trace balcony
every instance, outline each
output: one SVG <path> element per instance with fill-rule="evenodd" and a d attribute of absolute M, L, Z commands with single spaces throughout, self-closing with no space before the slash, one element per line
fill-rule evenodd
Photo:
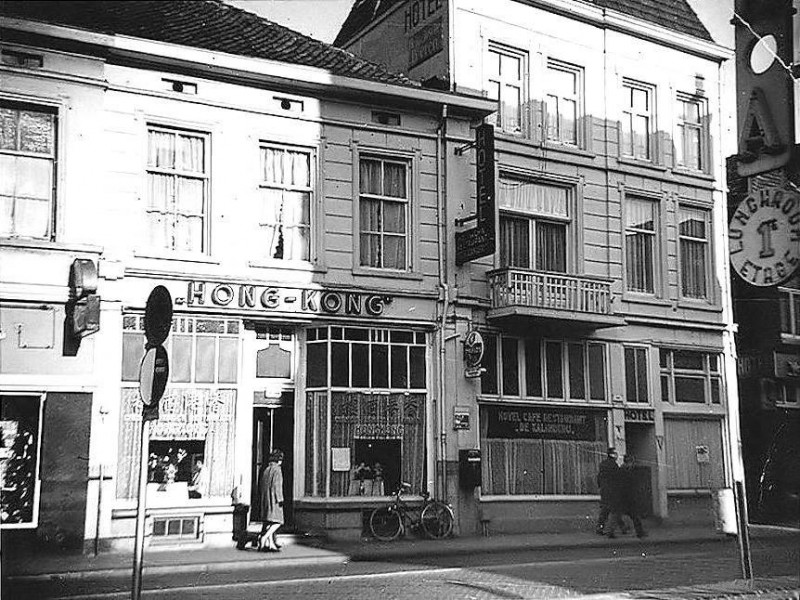
<path fill-rule="evenodd" d="M 509 326 L 526 325 L 543 321 L 562 326 L 576 326 L 591 329 L 624 325 L 624 319 L 613 314 L 612 303 L 611 280 L 586 276 L 534 271 L 522 269 L 505 268 L 488 272 L 491 304 L 487 319 Z"/>

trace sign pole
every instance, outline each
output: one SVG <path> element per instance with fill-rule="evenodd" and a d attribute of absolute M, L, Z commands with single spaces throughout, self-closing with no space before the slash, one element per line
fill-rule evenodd
<path fill-rule="evenodd" d="M 141 438 L 140 467 L 139 487 L 137 505 L 135 548 L 133 565 L 132 600 L 140 600 L 141 596 L 143 563 L 146 501 L 149 449 L 149 442 L 150 420 L 146 420 L 143 415 Z"/>

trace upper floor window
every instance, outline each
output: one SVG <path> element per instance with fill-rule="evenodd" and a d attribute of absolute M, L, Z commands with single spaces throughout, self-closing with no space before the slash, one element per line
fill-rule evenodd
<path fill-rule="evenodd" d="M 658 202 L 641 198 L 625 197 L 625 248 L 626 290 L 651 294 L 655 293 L 655 276 L 657 264 L 658 242 Z"/>
<path fill-rule="evenodd" d="M 208 135 L 199 133 L 150 126 L 148 130 L 148 158 L 147 162 L 148 192 L 147 210 L 150 246 L 154 248 L 176 251 L 204 252 L 206 248 L 209 179 L 208 158 Z"/>
<path fill-rule="evenodd" d="M 630 403 L 649 403 L 648 367 L 648 355 L 647 348 L 643 347 L 624 347 L 626 393 L 626 401 Z"/>
<path fill-rule="evenodd" d="M 376 157 L 361 157 L 359 167 L 360 265 L 382 269 L 405 270 L 409 268 L 409 214 L 410 210 L 409 181 L 409 165 L 407 161 Z"/>
<path fill-rule="evenodd" d="M 548 140 L 576 146 L 580 144 L 578 122 L 582 109 L 582 70 L 578 67 L 550 60 L 547 62 L 545 107 L 546 117 L 546 136 Z"/>
<path fill-rule="evenodd" d="M 709 299 L 708 286 L 710 262 L 710 246 L 709 242 L 710 214 L 709 210 L 696 207 L 679 206 L 679 244 L 681 279 L 681 293 L 683 297 L 697 299 Z"/>
<path fill-rule="evenodd" d="M 55 206 L 56 134 L 56 112 L 44 108 L 23 104 L 3 102 L 0 106 L 0 236 L 20 237 L 49 240 L 53 238 Z"/>
<path fill-rule="evenodd" d="M 792 290 L 782 289 L 780 292 L 780 311 L 781 333 L 787 336 L 800 336 L 800 290 Z"/>
<path fill-rule="evenodd" d="M 311 247 L 310 238 L 310 211 L 312 202 L 311 152 L 303 150 L 268 146 L 261 146 L 261 167 L 259 236 L 258 250 L 268 258 L 284 260 L 309 260 Z"/>
<path fill-rule="evenodd" d="M 519 179 L 501 179 L 499 187 L 500 223 L 500 266 L 566 273 L 568 260 L 567 238 L 570 221 L 569 207 L 570 199 L 570 188 Z"/>
<path fill-rule="evenodd" d="M 496 126 L 503 131 L 511 133 L 523 133 L 523 112 L 525 100 L 526 56 L 522 51 L 498 46 L 493 44 L 489 48 L 486 70 L 486 88 L 489 98 L 498 102 L 498 113 L 496 119 Z"/>
<path fill-rule="evenodd" d="M 625 80 L 623 83 L 621 137 L 621 152 L 623 156 L 646 160 L 653 160 L 653 151 L 651 144 L 655 115 L 654 98 L 656 89 L 645 84 Z"/>
<path fill-rule="evenodd" d="M 721 404 L 721 375 L 719 355 L 711 353 L 687 350 L 660 349 L 661 394 L 663 402 L 679 403 Z"/>
<path fill-rule="evenodd" d="M 698 98 L 679 95 L 677 99 L 677 124 L 678 134 L 675 143 L 675 162 L 677 166 L 702 172 L 705 168 L 705 146 L 706 142 L 705 117 L 705 103 Z"/>

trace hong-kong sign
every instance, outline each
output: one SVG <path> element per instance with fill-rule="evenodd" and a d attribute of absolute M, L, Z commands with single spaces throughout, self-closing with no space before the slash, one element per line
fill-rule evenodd
<path fill-rule="evenodd" d="M 243 284 L 216 283 L 197 281 L 189 281 L 186 298 L 176 298 L 176 304 L 184 304 L 189 307 L 224 307 L 272 311 L 277 312 L 375 317 L 383 315 L 386 305 L 392 303 L 392 297 L 386 295 L 334 290 L 304 289 Z"/>
<path fill-rule="evenodd" d="M 750 194 L 741 202 L 731 218 L 729 228 L 730 258 L 732 266 L 742 279 L 754 286 L 764 287 L 778 285 L 790 278 L 800 262 L 800 194 L 784 188 L 768 188 Z"/>

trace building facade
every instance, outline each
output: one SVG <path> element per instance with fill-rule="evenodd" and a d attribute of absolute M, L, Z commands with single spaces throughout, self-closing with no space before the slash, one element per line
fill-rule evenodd
<path fill-rule="evenodd" d="M 797 2 L 737 2 L 735 15 L 738 103 L 737 107 L 739 142 L 736 154 L 728 158 L 730 189 L 728 202 L 731 238 L 730 257 L 736 271 L 732 283 L 738 335 L 742 441 L 749 515 L 752 522 L 800 526 L 800 393 L 800 280 L 797 269 L 800 258 L 800 237 L 797 226 L 800 221 L 800 178 L 798 140 L 800 93 L 798 78 L 800 22 Z"/>
<path fill-rule="evenodd" d="M 165 286 L 173 301 L 173 322 L 165 344 L 169 359 L 169 380 L 148 443 L 147 544 L 230 544 L 233 504 L 251 504 L 250 520 L 257 521 L 258 476 L 271 449 L 283 449 L 287 528 L 350 537 L 362 534 L 362 514 L 405 480 L 417 495 L 434 488 L 443 291 L 444 229 L 442 217 L 445 157 L 456 145 L 441 135 L 445 129 L 463 138 L 495 107 L 487 100 L 421 88 L 403 76 L 219 2 L 2 3 L 0 279 L 0 384 L 3 436 L 3 543 L 73 547 L 130 547 L 134 537 L 142 427 L 139 369 L 145 349 L 145 302 L 155 286 Z"/>
<path fill-rule="evenodd" d="M 437 432 L 444 459 L 443 491 L 455 504 L 461 531 L 540 531 L 594 527 L 598 495 L 596 470 L 609 445 L 638 458 L 640 500 L 645 514 L 675 522 L 713 522 L 713 502 L 720 490 L 734 486 L 738 443 L 738 411 L 729 282 L 722 113 L 732 89 L 721 67 L 733 52 L 716 44 L 685 2 L 659 2 L 656 15 L 650 3 L 447 0 L 392 2 L 357 1 L 334 44 L 437 88 L 475 94 L 495 101 L 493 149 L 479 138 L 464 138 L 458 152 L 480 168 L 493 156 L 494 194 L 465 161 L 447 160 L 448 254 L 446 264 L 447 299 L 443 429 Z M 466 453 L 480 459 L 480 477 L 471 478 Z M 467 199 L 459 181 L 480 188 Z"/>

